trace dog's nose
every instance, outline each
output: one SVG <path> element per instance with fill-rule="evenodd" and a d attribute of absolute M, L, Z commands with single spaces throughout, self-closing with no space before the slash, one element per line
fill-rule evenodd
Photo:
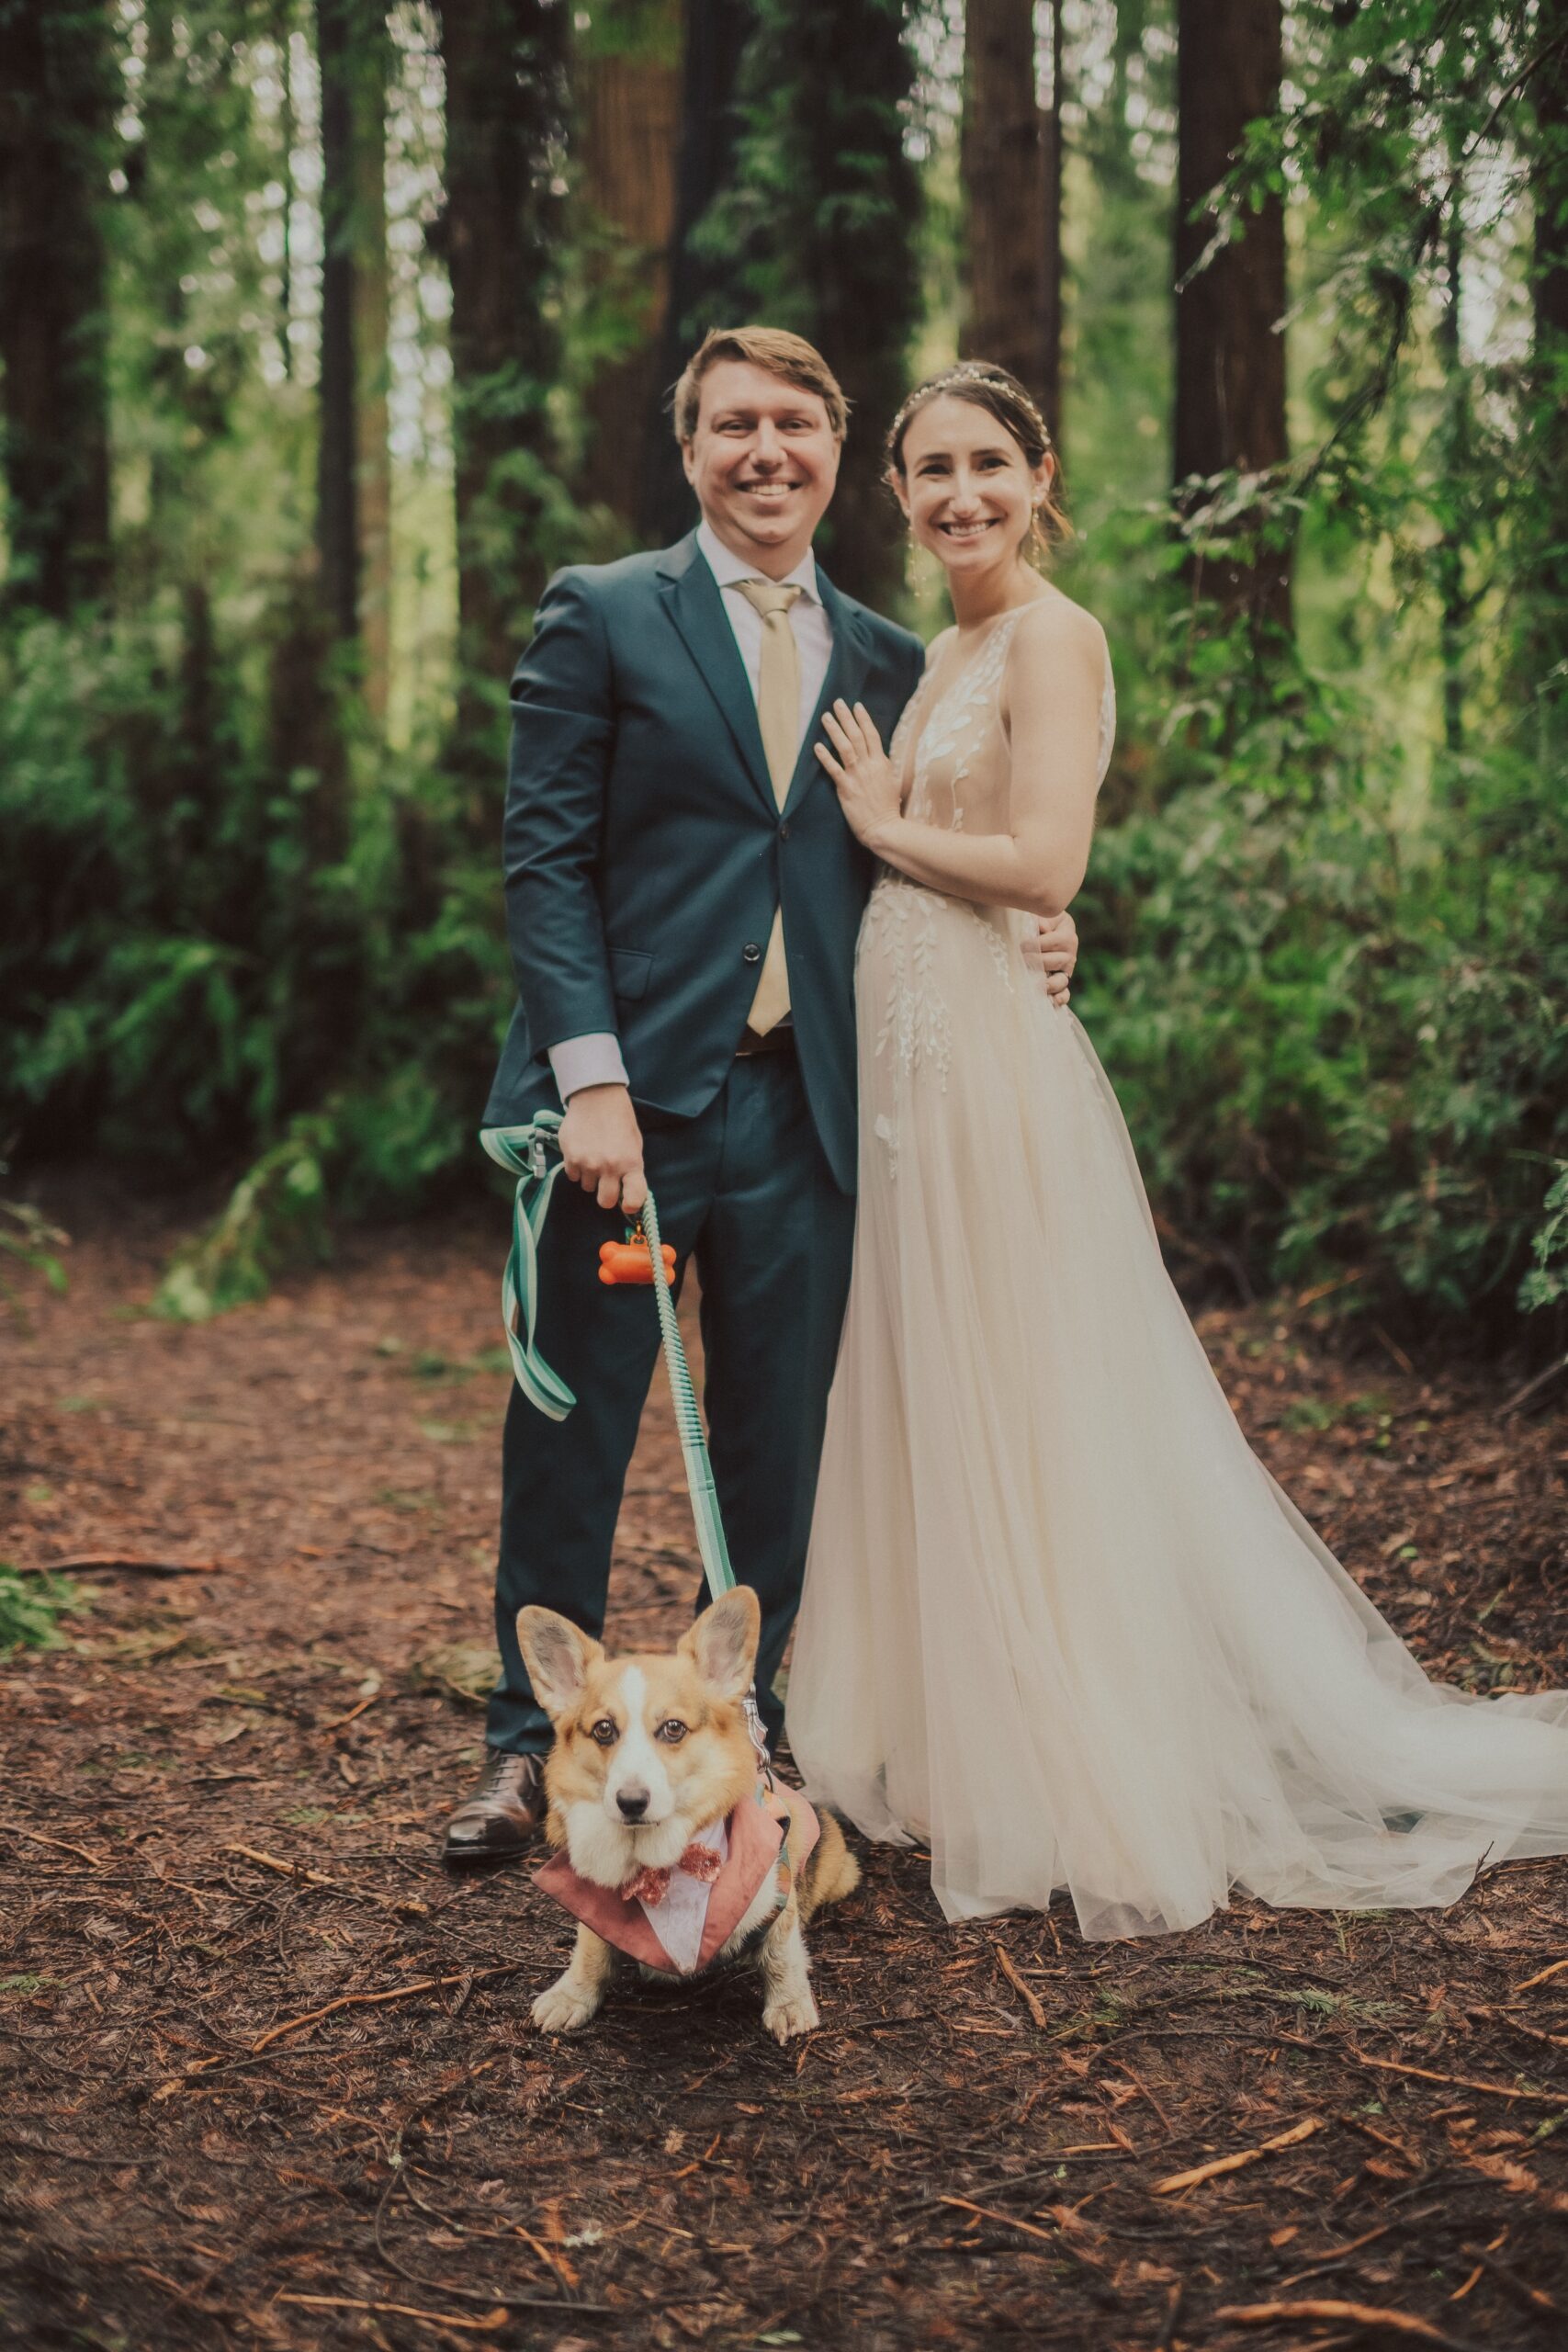
<path fill-rule="evenodd" d="M 617 1806 L 624 1818 L 629 1822 L 641 1819 L 648 1810 L 650 1796 L 646 1789 L 635 1787 L 622 1787 L 616 1793 Z"/>

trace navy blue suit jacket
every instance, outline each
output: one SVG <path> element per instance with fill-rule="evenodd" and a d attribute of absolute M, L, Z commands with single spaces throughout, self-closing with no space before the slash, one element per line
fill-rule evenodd
<path fill-rule="evenodd" d="M 775 806 L 749 680 L 716 584 L 693 534 L 668 550 L 558 572 L 540 600 L 534 639 L 515 669 L 504 844 L 506 924 L 520 995 L 483 1118 L 486 1125 L 519 1124 L 558 1102 L 547 1048 L 588 1032 L 617 1034 L 637 1110 L 657 1119 L 697 1116 L 723 1084 L 743 1030 L 776 906 L 782 905 L 798 1059 L 813 1119 L 838 1184 L 853 1191 L 856 1162 L 853 953 L 874 865 L 843 820 L 834 787 L 814 755 L 822 709 L 839 696 L 867 705 L 886 743 L 924 667 L 919 639 L 818 580 L 833 634 L 832 662 L 782 811 Z"/>

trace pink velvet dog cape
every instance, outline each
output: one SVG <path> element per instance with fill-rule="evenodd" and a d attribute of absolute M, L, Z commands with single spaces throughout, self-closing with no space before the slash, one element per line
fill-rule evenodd
<path fill-rule="evenodd" d="M 642 1964 L 679 1975 L 694 1975 L 708 1966 L 729 1939 L 777 1862 L 791 1823 L 790 1809 L 775 1792 L 759 1790 L 694 1845 L 669 1873 L 639 1872 L 620 1891 L 594 1883 L 580 1876 L 563 1850 L 535 1871 L 535 1883 L 601 1938 Z M 790 1867 L 797 1874 L 820 1835 L 818 1815 L 807 1801 L 796 1793 Z"/>

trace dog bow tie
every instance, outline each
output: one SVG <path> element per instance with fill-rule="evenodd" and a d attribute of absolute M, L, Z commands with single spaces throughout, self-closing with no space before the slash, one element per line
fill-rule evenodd
<path fill-rule="evenodd" d="M 672 1874 L 671 1867 L 643 1867 L 618 1890 L 623 1899 L 656 1906 L 664 1901 L 668 1894 Z M 723 1866 L 722 1857 L 716 1849 L 694 1841 L 684 1849 L 675 1868 L 702 1883 L 711 1884 L 717 1880 Z"/>

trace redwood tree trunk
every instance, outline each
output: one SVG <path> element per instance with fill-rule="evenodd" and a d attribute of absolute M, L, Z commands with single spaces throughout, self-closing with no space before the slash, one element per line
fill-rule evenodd
<path fill-rule="evenodd" d="M 355 364 L 354 325 L 355 271 L 354 229 L 355 186 L 354 145 L 355 0 L 317 0 L 317 40 L 321 78 L 322 266 L 316 526 L 321 606 L 329 632 L 339 642 L 351 642 L 357 637 L 359 582 Z"/>
<path fill-rule="evenodd" d="M 355 454 L 358 618 L 365 701 L 378 728 L 385 721 L 389 691 L 391 565 L 391 471 L 389 430 L 389 342 L 390 290 L 385 194 L 387 80 L 390 59 L 383 6 L 375 4 L 364 22 L 353 84 L 353 326 L 355 366 Z"/>
<path fill-rule="evenodd" d="M 545 401 L 558 373 L 558 332 L 550 306 L 554 261 L 561 228 L 570 9 L 560 0 L 441 0 L 439 13 L 446 85 L 446 203 L 442 233 L 451 278 L 460 664 L 458 752 L 466 763 L 490 775 L 499 753 L 504 689 L 546 573 L 539 527 L 545 505 L 540 479 L 552 455 Z"/>
<path fill-rule="evenodd" d="M 107 6 L 99 0 L 0 0 L 0 351 L 12 594 L 57 616 L 107 592 L 110 576 L 109 469 L 105 260 L 99 211 L 116 81 Z"/>
<path fill-rule="evenodd" d="M 738 73 L 752 23 L 749 0 L 683 0 L 679 134 L 664 328 L 654 376 L 660 397 L 673 385 L 701 331 L 699 321 L 721 270 L 694 244 L 693 232 L 730 176 L 739 127 L 735 102 Z M 671 541 L 694 523 L 696 511 L 667 416 L 653 439 L 645 472 L 639 518 L 643 537 L 657 542 Z"/>
<path fill-rule="evenodd" d="M 1531 440 L 1535 552 L 1529 602 L 1532 683 L 1539 690 L 1548 678 L 1558 677 L 1553 701 L 1566 700 L 1561 683 L 1562 665 L 1568 662 L 1568 0 L 1541 0 L 1539 45 L 1551 52 L 1534 85 L 1536 125 Z"/>
<path fill-rule="evenodd" d="M 1063 228 L 1065 61 L 1062 0 L 1052 0 L 1050 10 L 1052 62 L 1050 94 L 1043 122 L 1045 187 L 1044 244 L 1045 248 L 1041 400 L 1058 449 L 1062 443 L 1062 352 L 1064 304 Z"/>
<path fill-rule="evenodd" d="M 1216 220 L 1205 200 L 1237 158 L 1247 124 L 1277 109 L 1281 67 L 1280 0 L 1179 0 L 1179 153 L 1175 262 L 1178 285 L 1174 471 L 1178 485 L 1235 469 L 1260 471 L 1281 465 L 1288 456 L 1284 337 L 1280 326 L 1287 302 L 1283 203 L 1272 196 L 1206 266 L 1188 277 L 1213 238 Z M 1289 551 L 1269 551 L 1207 567 L 1201 585 L 1224 609 L 1288 628 L 1292 613 Z"/>
<path fill-rule="evenodd" d="M 591 213 L 624 241 L 608 264 L 616 279 L 631 348 L 601 366 L 587 393 L 590 437 L 581 482 L 584 496 L 607 506 L 633 531 L 637 527 L 646 472 L 660 429 L 660 375 L 670 290 L 670 246 L 675 221 L 676 158 L 682 110 L 678 13 L 673 0 L 662 0 L 652 13 L 639 4 L 640 36 L 584 59 L 580 79 L 584 200 Z M 617 10 L 597 15 L 594 30 L 602 41 L 615 38 Z"/>
<path fill-rule="evenodd" d="M 1006 366 L 1043 406 L 1052 378 L 1052 176 L 1044 118 L 1037 100 L 1034 0 L 965 0 L 964 114 L 960 163 L 965 197 L 968 311 L 960 343 L 964 355 Z"/>

